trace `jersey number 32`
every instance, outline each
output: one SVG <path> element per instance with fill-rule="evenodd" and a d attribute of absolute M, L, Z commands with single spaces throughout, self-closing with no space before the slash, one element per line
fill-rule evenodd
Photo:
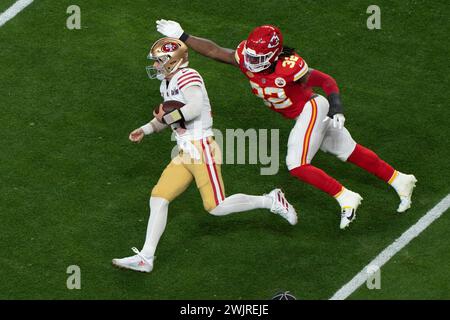
<path fill-rule="evenodd" d="M 265 87 L 263 88 L 254 82 L 250 81 L 250 84 L 252 88 L 253 93 L 264 100 L 264 102 L 267 106 L 272 107 L 275 109 L 283 109 L 288 107 L 292 105 L 292 101 L 286 96 L 286 92 L 283 88 L 271 87 Z"/>

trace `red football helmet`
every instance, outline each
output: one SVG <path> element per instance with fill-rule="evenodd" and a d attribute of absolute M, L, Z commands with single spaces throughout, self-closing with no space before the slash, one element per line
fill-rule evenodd
<path fill-rule="evenodd" d="M 282 50 L 283 38 L 281 32 L 277 27 L 269 25 L 264 25 L 256 28 L 251 32 L 245 44 L 243 52 L 244 54 L 244 61 L 246 68 L 252 72 L 259 72 L 268 68 L 274 62 L 278 59 L 278 57 Z"/>

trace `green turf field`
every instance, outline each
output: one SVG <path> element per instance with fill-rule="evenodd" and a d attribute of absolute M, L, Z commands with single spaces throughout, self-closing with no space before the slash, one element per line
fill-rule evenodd
<path fill-rule="evenodd" d="M 7 9 L 16 2 L 14 1 L 16 0 L 2 0 L 0 3 L 0 13 L 4 12 Z"/>
<path fill-rule="evenodd" d="M 448 36 L 450 8 L 448 1 L 376 1 L 381 9 L 382 30 L 369 31 L 366 26 L 366 9 L 373 1 L 232 1 L 60 0 L 37 0 L 0 29 L 0 244 L 0 299 L 269 299 L 278 290 L 289 290 L 300 299 L 327 299 L 438 202 L 449 193 L 449 128 L 447 98 L 450 77 Z M 205 213 L 195 184 L 171 204 L 167 227 L 159 245 L 154 270 L 148 275 L 119 270 L 111 267 L 111 259 L 132 254 L 130 247 L 142 247 L 147 224 L 149 191 L 168 162 L 173 144 L 169 131 L 145 138 L 143 143 L 134 146 L 128 140 L 129 132 L 149 120 L 153 107 L 160 101 L 158 80 L 148 80 L 145 70 L 147 50 L 159 36 L 153 22 L 160 17 L 179 21 L 187 32 L 214 40 L 225 47 L 234 48 L 255 26 L 270 23 L 278 25 L 284 33 L 285 43 L 294 47 L 310 66 L 333 75 L 340 86 L 347 117 L 346 126 L 358 142 L 373 149 L 384 159 L 403 172 L 414 173 L 418 180 L 412 209 L 403 215 L 395 214 L 399 199 L 392 189 L 360 169 L 319 152 L 313 163 L 364 197 L 357 219 L 347 231 L 339 230 L 339 208 L 333 199 L 290 176 L 284 165 L 287 138 L 293 123 L 270 111 L 250 91 L 249 84 L 239 70 L 190 53 L 191 65 L 204 76 L 214 112 L 215 127 L 221 130 L 232 128 L 280 129 L 280 172 L 274 176 L 260 176 L 260 165 L 226 165 L 222 168 L 227 195 L 242 192 L 261 195 L 280 185 L 299 212 L 300 222 L 294 228 L 278 217 L 262 210 L 218 218 Z M 450 299 L 448 237 L 450 226 L 447 212 L 382 268 L 382 289 L 369 291 L 363 286 L 349 298 L 355 299 Z M 80 6 L 82 30 L 66 29 L 67 7 L 73 4 Z M 81 290 L 67 290 L 68 265 L 78 265 L 81 269 Z M 15 1 L 0 0 L 0 12 Z"/>

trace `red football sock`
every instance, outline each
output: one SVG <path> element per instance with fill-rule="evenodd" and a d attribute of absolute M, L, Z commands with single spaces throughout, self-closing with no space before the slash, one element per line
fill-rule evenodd
<path fill-rule="evenodd" d="M 379 158 L 374 152 L 358 144 L 357 144 L 355 149 L 348 159 L 347 161 L 351 162 L 369 172 L 375 175 L 386 182 L 388 182 L 393 175 L 395 171 L 391 166 L 384 161 Z"/>
<path fill-rule="evenodd" d="M 309 164 L 307 165 L 303 165 L 290 170 L 291 175 L 292 175 L 309 184 L 314 186 L 319 189 L 333 196 L 337 195 L 342 189 L 342 185 L 337 181 L 318 168 Z"/>

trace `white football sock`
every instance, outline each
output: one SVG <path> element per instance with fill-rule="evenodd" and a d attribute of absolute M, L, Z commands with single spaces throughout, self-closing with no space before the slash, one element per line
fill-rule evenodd
<path fill-rule="evenodd" d="M 395 170 L 394 175 L 391 179 L 390 184 L 396 191 L 399 195 L 401 193 L 405 178 L 406 175 L 398 171 L 396 171 Z"/>
<path fill-rule="evenodd" d="M 350 190 L 343 187 L 343 189 L 340 194 L 336 197 L 335 198 L 341 207 L 342 208 L 354 203 L 356 197 L 360 197 L 358 196 L 360 195 Z"/>
<path fill-rule="evenodd" d="M 403 172 L 396 171 L 395 177 L 391 178 L 390 185 L 396 190 L 397 194 L 401 197 L 410 197 L 413 189 L 417 180 L 414 175 L 401 173 Z"/>
<path fill-rule="evenodd" d="M 254 196 L 243 194 L 235 194 L 224 199 L 217 207 L 210 211 L 211 214 L 218 216 L 222 216 L 227 215 L 233 213 L 247 211 L 257 209 L 270 209 L 272 204 L 272 199 L 267 196 Z"/>
<path fill-rule="evenodd" d="M 344 187 L 342 187 L 342 189 L 338 195 L 334 197 L 342 208 L 343 205 L 343 200 L 348 196 L 349 192 L 349 190 Z"/>
<path fill-rule="evenodd" d="M 150 206 L 150 216 L 148 224 L 145 243 L 141 251 L 141 254 L 148 258 L 153 257 L 160 238 L 163 233 L 164 232 L 167 220 L 169 202 L 163 198 L 155 197 L 151 197 L 149 202 Z"/>

